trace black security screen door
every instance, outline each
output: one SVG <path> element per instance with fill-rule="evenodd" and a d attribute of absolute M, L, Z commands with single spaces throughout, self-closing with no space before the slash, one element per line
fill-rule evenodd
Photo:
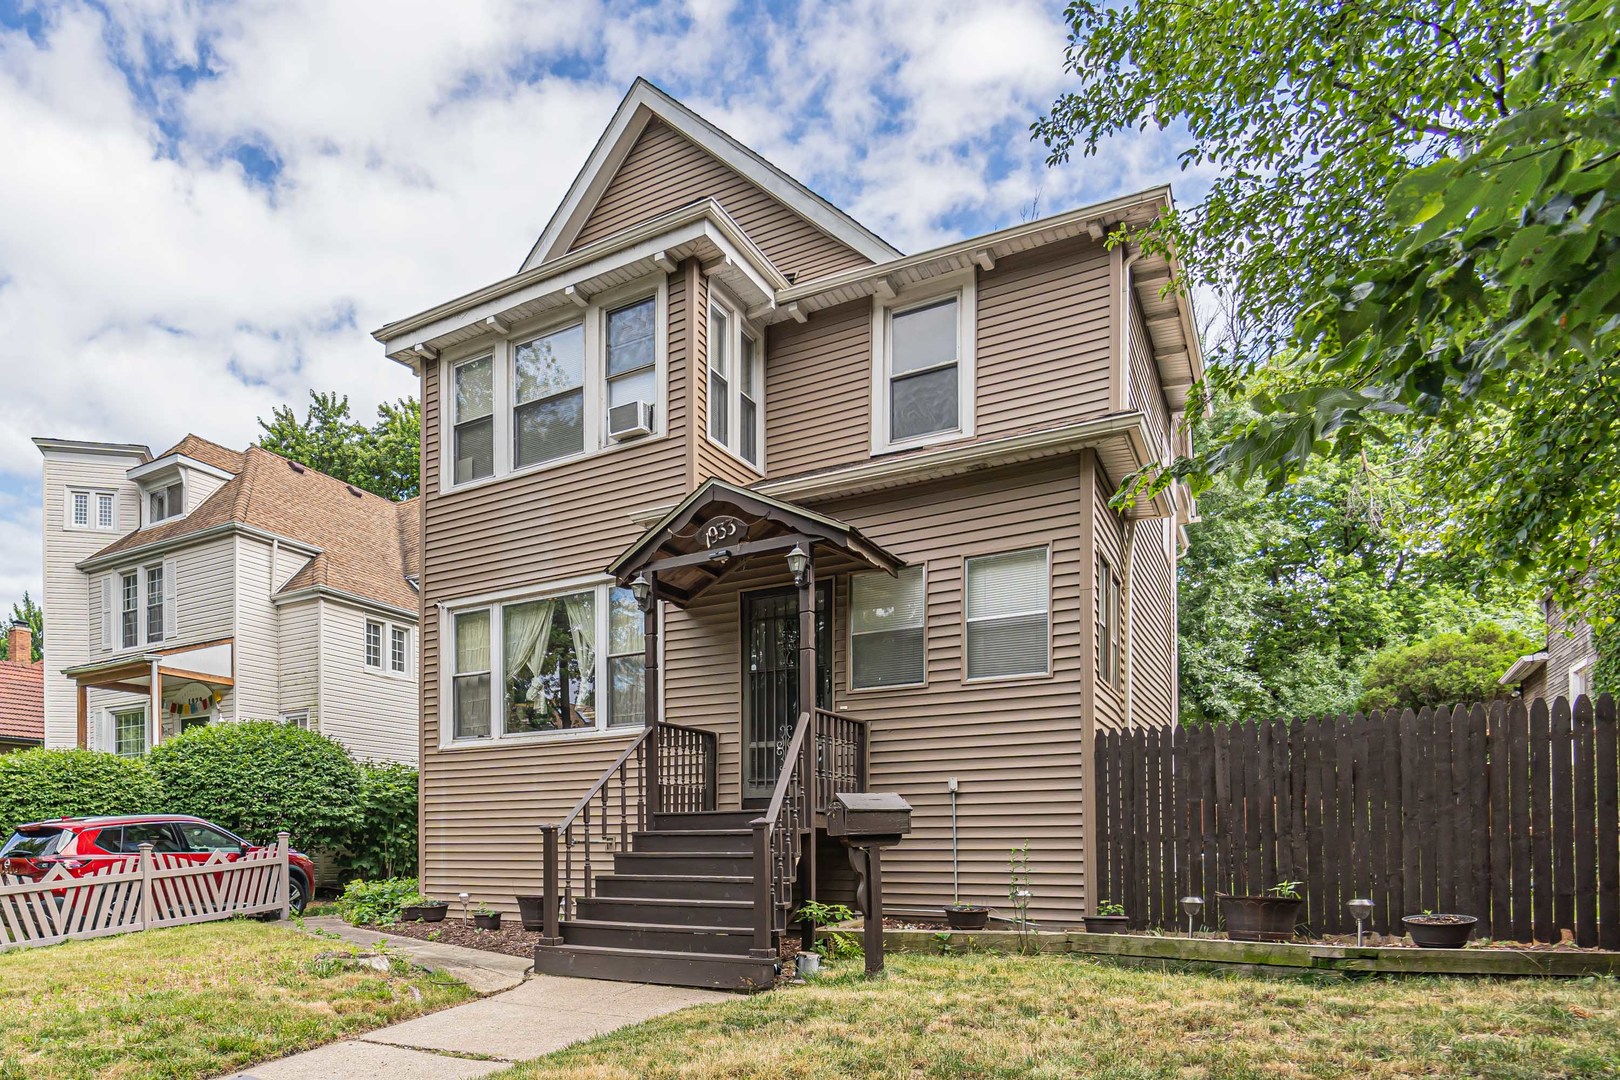
<path fill-rule="evenodd" d="M 743 656 L 743 798 L 750 801 L 770 799 L 778 775 L 782 756 L 799 713 L 799 630 L 797 589 L 789 588 L 744 595 Z M 831 691 L 831 593 L 827 581 L 817 584 L 817 706 L 828 708 Z"/>

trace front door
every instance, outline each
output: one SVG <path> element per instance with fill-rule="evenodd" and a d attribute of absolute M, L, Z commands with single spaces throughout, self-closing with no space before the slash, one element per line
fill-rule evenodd
<path fill-rule="evenodd" d="M 743 643 L 742 794 L 746 803 L 766 802 L 771 797 L 785 750 L 799 713 L 799 630 L 797 589 L 791 588 L 750 593 L 743 596 Z M 831 583 L 823 582 L 817 585 L 817 706 L 829 707 L 831 688 Z"/>

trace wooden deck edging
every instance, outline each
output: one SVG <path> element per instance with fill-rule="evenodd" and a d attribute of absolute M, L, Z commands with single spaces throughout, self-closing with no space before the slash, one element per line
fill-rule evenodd
<path fill-rule="evenodd" d="M 1257 971 L 1362 973 L 1566 977 L 1620 974 L 1620 952 L 1536 951 L 1504 948 L 1441 950 L 1411 948 L 1252 943 L 1213 938 L 1059 932 L 967 931 L 885 930 L 885 948 L 892 952 L 939 953 L 946 944 L 951 951 L 1020 951 L 1021 947 L 1042 954 L 1073 954 L 1112 958 L 1122 962 L 1204 966 L 1221 965 Z"/>

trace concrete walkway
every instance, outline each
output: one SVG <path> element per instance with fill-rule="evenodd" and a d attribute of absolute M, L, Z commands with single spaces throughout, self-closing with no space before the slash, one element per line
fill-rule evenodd
<path fill-rule="evenodd" d="M 732 999 L 733 995 L 714 991 L 534 975 L 523 978 L 529 962 L 491 953 L 360 930 L 330 919 L 314 918 L 305 922 L 363 946 L 384 942 L 389 950 L 431 969 L 489 985 L 506 979 L 506 986 L 482 999 L 248 1069 L 230 1080 L 334 1080 L 362 1076 L 379 1080 L 455 1080 L 484 1076 L 582 1040 L 693 1005 Z"/>

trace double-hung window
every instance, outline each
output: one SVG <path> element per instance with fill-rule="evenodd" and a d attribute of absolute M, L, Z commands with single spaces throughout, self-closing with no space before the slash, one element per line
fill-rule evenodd
<path fill-rule="evenodd" d="M 513 467 L 521 468 L 578 454 L 585 449 L 584 361 L 585 333 L 583 324 L 574 324 L 520 343 L 513 349 Z"/>
<path fill-rule="evenodd" d="M 1050 580 L 1047 549 L 1043 547 L 967 559 L 965 565 L 966 677 L 971 680 L 1045 674 L 1050 671 Z"/>
<path fill-rule="evenodd" d="M 514 599 L 451 614 L 456 651 L 452 675 L 453 716 L 452 739 L 459 741 L 553 733 L 578 733 L 639 726 L 644 722 L 645 671 L 641 614 L 630 591 L 600 584 L 552 594 Z"/>
<path fill-rule="evenodd" d="M 710 305 L 708 340 L 708 433 L 711 440 L 757 468 L 760 463 L 762 443 L 760 402 L 764 376 L 760 334 L 747 326 L 740 313 L 717 300 Z"/>
<path fill-rule="evenodd" d="M 1097 560 L 1097 620 L 1099 673 L 1105 684 L 1112 688 L 1118 686 L 1120 662 L 1119 629 L 1120 582 L 1106 557 L 1099 556 Z"/>
<path fill-rule="evenodd" d="M 164 616 L 165 607 L 164 598 L 164 567 L 160 564 L 145 568 L 146 584 L 146 642 L 159 642 L 164 639 L 166 630 Z"/>
<path fill-rule="evenodd" d="M 376 621 L 369 620 L 365 622 L 364 635 L 364 662 L 366 667 L 380 670 L 382 666 L 382 646 L 383 624 Z"/>
<path fill-rule="evenodd" d="M 494 365 L 492 356 L 484 356 L 461 363 L 451 370 L 454 390 L 453 465 L 454 483 L 463 483 L 491 476 L 494 472 Z"/>
<path fill-rule="evenodd" d="M 973 434 L 974 288 L 969 282 L 954 291 L 918 299 L 902 298 L 876 302 L 873 415 L 873 449 L 880 450 L 926 444 Z"/>
<path fill-rule="evenodd" d="M 851 577 L 850 646 L 850 687 L 857 690 L 920 685 L 925 681 L 925 578 L 921 565 L 901 569 L 895 577 L 881 572 L 858 574 Z"/>
<path fill-rule="evenodd" d="M 139 592 L 140 582 L 138 573 L 124 573 L 120 580 L 121 599 L 120 612 L 120 646 L 126 650 L 140 645 L 140 603 Z"/>
<path fill-rule="evenodd" d="M 606 376 L 608 409 L 638 401 L 651 404 L 657 401 L 656 353 L 657 297 L 650 296 L 607 312 L 606 318 Z"/>

